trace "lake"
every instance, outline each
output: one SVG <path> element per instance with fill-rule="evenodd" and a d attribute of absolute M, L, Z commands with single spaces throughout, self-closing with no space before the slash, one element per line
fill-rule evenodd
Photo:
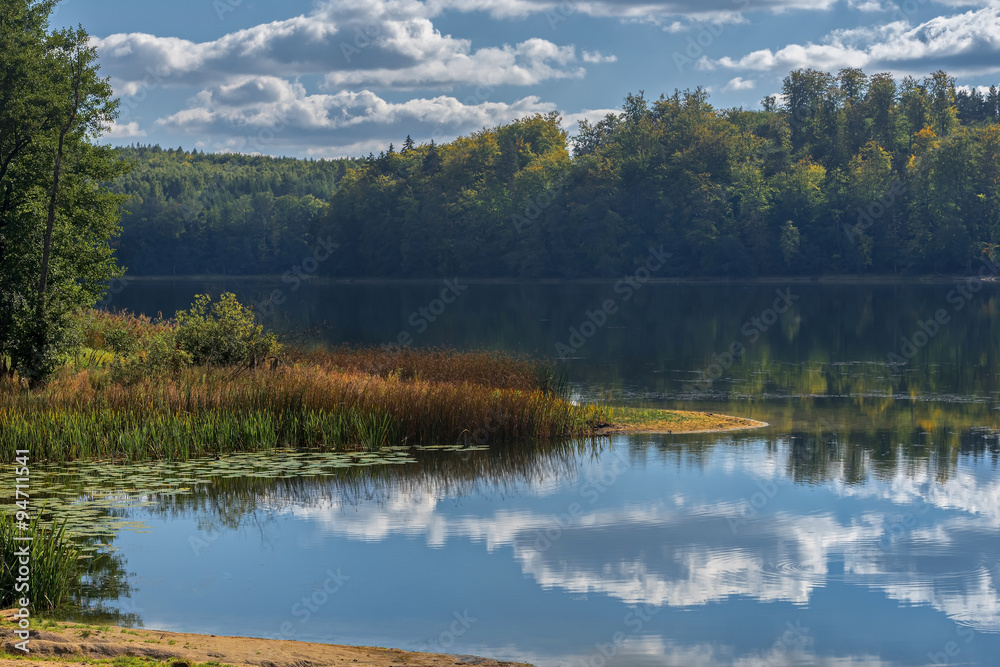
<path fill-rule="evenodd" d="M 106 540 L 117 549 L 102 571 L 116 580 L 93 602 L 150 627 L 189 632 L 269 637 L 482 655 L 546 665 L 994 665 L 1000 652 L 1000 416 L 998 286 L 994 284 L 663 283 L 509 284 L 423 283 L 353 284 L 221 279 L 210 281 L 134 281 L 118 286 L 105 305 L 153 314 L 187 307 L 195 293 L 233 291 L 256 305 L 270 324 L 293 335 L 332 343 L 444 345 L 561 357 L 574 399 L 640 406 L 700 409 L 763 420 L 767 429 L 725 434 L 619 436 L 609 440 L 452 451 L 399 452 L 397 461 L 361 460 L 322 474 L 291 456 L 281 470 L 252 475 L 256 462 L 196 462 L 184 470 L 192 482 L 104 511 L 130 523 Z"/>

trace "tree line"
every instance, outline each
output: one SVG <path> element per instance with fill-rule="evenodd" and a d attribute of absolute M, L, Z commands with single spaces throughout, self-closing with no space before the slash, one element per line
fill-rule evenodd
<path fill-rule="evenodd" d="M 312 249 L 312 240 L 320 231 L 319 224 L 328 214 L 329 199 L 353 160 L 304 160 L 233 154 L 216 154 L 136 145 L 118 149 L 120 158 L 132 166 L 129 172 L 111 184 L 111 191 L 129 196 L 123 212 L 121 237 L 114 243 L 119 262 L 133 274 L 157 275 L 226 274 L 279 274 L 301 261 L 303 254 Z"/>
<path fill-rule="evenodd" d="M 202 154 L 146 148 L 130 149 L 139 166 L 114 189 L 132 196 L 118 255 L 130 271 L 146 273 L 281 273 L 306 256 L 318 237 L 338 242 L 337 256 L 320 267 L 320 275 L 407 278 L 453 276 L 539 278 L 615 277 L 632 271 L 655 246 L 673 255 L 661 276 L 743 276 L 807 274 L 966 272 L 996 257 L 1000 236 L 1000 97 L 995 86 L 987 93 L 957 88 L 954 79 L 941 70 L 919 80 L 845 69 L 835 75 L 815 70 L 792 71 L 784 80 L 782 95 L 764 99 L 760 110 L 714 108 L 702 88 L 648 100 L 642 92 L 627 96 L 620 112 L 581 126 L 575 138 L 566 133 L 557 114 L 537 115 L 440 144 L 417 145 L 408 137 L 401 146 L 354 161 L 311 162 Z M 193 200 L 197 215 L 183 214 Z"/>
<path fill-rule="evenodd" d="M 763 110 L 714 109 L 703 90 L 679 92 L 649 102 L 642 93 L 627 96 L 621 112 L 594 123 L 582 123 L 571 152 L 555 115 L 534 117 L 437 147 L 432 145 L 384 154 L 349 172 L 332 201 L 328 225 L 347 251 L 338 268 L 345 275 L 419 276 L 456 274 L 489 277 L 614 277 L 630 272 L 655 247 L 662 246 L 674 256 L 664 276 L 954 272 L 970 270 L 979 259 L 994 255 L 1000 229 L 1000 131 L 995 92 L 968 117 L 960 111 L 954 79 L 940 71 L 920 81 L 846 69 L 835 75 L 808 69 L 785 77 L 782 97 L 764 99 Z"/>

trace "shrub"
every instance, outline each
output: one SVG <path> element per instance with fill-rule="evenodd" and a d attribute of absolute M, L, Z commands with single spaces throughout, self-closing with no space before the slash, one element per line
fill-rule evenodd
<path fill-rule="evenodd" d="M 194 364 L 202 365 L 255 367 L 278 353 L 280 347 L 274 334 L 265 333 L 263 326 L 256 323 L 252 311 L 242 305 L 233 293 L 225 293 L 215 302 L 207 295 L 197 295 L 190 310 L 177 312 L 177 342 L 180 349 L 190 354 Z"/>
<path fill-rule="evenodd" d="M 168 375 L 176 375 L 183 369 L 192 365 L 193 359 L 191 353 L 179 347 L 175 331 L 165 331 L 149 337 L 144 343 L 144 347 L 127 357 L 117 360 L 112 367 L 111 379 L 124 384 L 131 384 L 148 377 Z"/>
<path fill-rule="evenodd" d="M 78 347 L 96 350 L 107 350 L 123 356 L 131 355 L 146 346 L 149 339 L 173 331 L 174 324 L 161 318 L 153 319 L 144 315 L 138 315 L 126 311 L 115 313 L 97 310 L 85 310 L 76 315 L 76 329 L 75 336 Z"/>
<path fill-rule="evenodd" d="M 114 352 L 121 355 L 126 355 L 134 352 L 138 342 L 138 338 L 135 333 L 127 329 L 121 328 L 119 329 L 110 329 L 105 334 L 105 341 L 109 349 Z"/>
<path fill-rule="evenodd" d="M 35 537 L 30 543 L 31 584 L 27 596 L 33 608 L 49 610 L 58 608 L 69 599 L 70 594 L 78 582 L 81 570 L 78 550 L 65 533 L 65 523 L 44 527 L 36 514 L 28 526 L 27 533 Z M 18 551 L 27 543 L 14 539 L 22 534 L 12 515 L 7 514 L 0 517 L 0 608 L 11 606 L 21 593 L 15 593 L 19 562 Z"/>

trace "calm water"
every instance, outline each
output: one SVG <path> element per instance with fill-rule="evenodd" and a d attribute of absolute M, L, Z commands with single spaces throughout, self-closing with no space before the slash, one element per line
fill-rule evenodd
<path fill-rule="evenodd" d="M 851 665 L 1000 664 L 1000 492 L 998 287 L 821 285 L 644 285 L 639 290 L 611 285 L 461 285 L 438 304 L 444 284 L 291 286 L 250 281 L 129 283 L 109 305 L 165 314 L 187 305 L 195 292 L 232 290 L 251 300 L 282 289 L 283 304 L 266 310 L 273 324 L 335 342 L 384 344 L 408 333 L 414 344 L 499 349 L 568 357 L 564 363 L 575 396 L 634 405 L 701 408 L 760 419 L 772 425 L 756 432 L 722 435 L 620 437 L 597 446 L 579 443 L 488 452 L 422 453 L 414 464 L 369 467 L 337 478 L 225 479 L 129 512 L 151 532 L 123 532 L 113 541 L 131 589 L 110 602 L 150 627 L 490 655 L 548 665 Z"/>

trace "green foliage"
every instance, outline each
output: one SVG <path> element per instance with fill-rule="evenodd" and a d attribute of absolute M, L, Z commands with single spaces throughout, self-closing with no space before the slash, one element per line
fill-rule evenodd
<path fill-rule="evenodd" d="M 151 319 L 147 316 L 94 310 L 82 311 L 76 315 L 73 336 L 75 351 L 62 358 L 74 370 L 111 368 L 106 380 L 127 386 L 151 378 L 176 377 L 185 369 L 194 365 L 254 367 L 281 351 L 276 339 L 255 322 L 252 311 L 241 304 L 232 293 L 226 293 L 216 302 L 206 295 L 199 295 L 190 310 L 177 312 L 176 320 Z"/>
<path fill-rule="evenodd" d="M 265 332 L 263 326 L 256 322 L 252 311 L 241 304 L 233 293 L 225 293 L 215 302 L 207 295 L 197 295 L 190 310 L 178 312 L 176 339 L 179 349 L 189 354 L 192 362 L 198 365 L 255 367 L 279 352 L 280 347 L 274 334 Z"/>
<path fill-rule="evenodd" d="M 106 311 L 88 310 L 76 314 L 73 334 L 75 350 L 65 358 L 75 370 L 110 366 L 114 381 L 128 384 L 144 378 L 176 373 L 192 364 L 191 355 L 178 347 L 176 336 L 176 323 L 128 313 L 110 313 Z"/>
<path fill-rule="evenodd" d="M 33 610 L 53 610 L 67 602 L 77 582 L 81 570 L 78 550 L 65 534 L 65 524 L 42 526 L 37 512 L 24 530 L 18 530 L 14 515 L 5 514 L 0 518 L 0 608 L 13 607 L 22 595 L 26 595 Z M 27 543 L 14 540 L 19 535 L 30 535 L 34 537 L 30 543 L 30 566 L 31 570 L 30 589 L 27 593 L 16 592 L 19 558 L 16 554 Z"/>
<path fill-rule="evenodd" d="M 316 244 L 319 223 L 327 210 L 327 201 L 353 160 L 301 160 L 232 154 L 217 155 L 151 146 L 136 146 L 119 149 L 122 158 L 135 166 L 129 173 L 112 181 L 111 190 L 128 196 L 122 220 L 123 231 L 118 248 L 118 258 L 135 275 L 201 274 L 282 274 L 302 262 Z"/>
<path fill-rule="evenodd" d="M 109 279 L 119 275 L 108 241 L 117 234 L 121 198 L 99 184 L 123 175 L 125 165 L 116 159 L 112 149 L 90 143 L 117 117 L 117 104 L 108 81 L 99 77 L 96 52 L 83 28 L 49 31 L 48 18 L 55 3 L 26 0 L 5 0 L 0 6 L 0 360 L 0 371 L 19 374 L 34 384 L 41 383 L 53 372 L 72 340 L 70 326 L 75 312 L 98 301 Z"/>
<path fill-rule="evenodd" d="M 782 229 L 780 239 L 780 247 L 786 264 L 790 266 L 799 251 L 800 241 L 800 234 L 798 230 L 791 221 L 787 221 Z"/>
<path fill-rule="evenodd" d="M 125 329 L 112 329 L 106 333 L 105 339 L 109 349 L 114 352 L 123 355 L 131 354 L 135 349 L 137 342 L 137 338 L 134 333 Z"/>
<path fill-rule="evenodd" d="M 179 347 L 176 332 L 170 330 L 150 337 L 143 343 L 143 348 L 117 360 L 112 364 L 111 380 L 123 384 L 132 384 L 150 377 L 154 377 L 179 374 L 181 370 L 193 365 L 193 354 Z"/>
<path fill-rule="evenodd" d="M 594 123 L 582 122 L 572 145 L 556 114 L 532 116 L 443 144 L 402 142 L 404 149 L 352 161 L 318 162 L 204 154 L 146 148 L 125 149 L 138 165 L 132 174 L 115 180 L 115 191 L 132 196 L 120 250 L 121 258 L 149 273 L 286 273 L 310 257 L 319 239 L 340 243 L 336 258 L 317 267 L 316 275 L 348 277 L 622 277 L 644 262 L 652 245 L 673 255 L 658 276 L 965 272 L 1000 241 L 1000 183 L 997 139 L 1000 126 L 1000 92 L 965 92 L 944 72 L 896 81 L 891 75 L 848 68 L 835 74 L 813 70 L 794 71 L 783 82 L 783 97 L 764 100 L 764 110 L 715 109 L 702 89 L 647 99 L 643 93 L 627 96 L 620 111 Z"/>
<path fill-rule="evenodd" d="M 330 215 L 323 225 L 340 243 L 345 260 L 329 268 L 343 276 L 417 276 L 617 277 L 633 271 L 648 255 L 648 248 L 661 246 L 674 257 L 660 275 L 755 275 L 808 273 L 967 271 L 1000 237 L 1000 193 L 996 159 L 1000 106 L 956 89 L 954 79 L 939 71 L 921 81 L 846 69 L 836 75 L 808 69 L 791 73 L 784 81 L 784 101 L 765 100 L 765 111 L 715 110 L 701 89 L 648 100 L 643 94 L 628 96 L 621 111 L 593 124 L 582 122 L 571 159 L 561 138 L 557 116 L 538 116 L 441 145 L 412 147 L 406 155 L 382 154 L 349 171 L 332 199 Z M 435 170 L 425 167 L 432 154 Z"/>

